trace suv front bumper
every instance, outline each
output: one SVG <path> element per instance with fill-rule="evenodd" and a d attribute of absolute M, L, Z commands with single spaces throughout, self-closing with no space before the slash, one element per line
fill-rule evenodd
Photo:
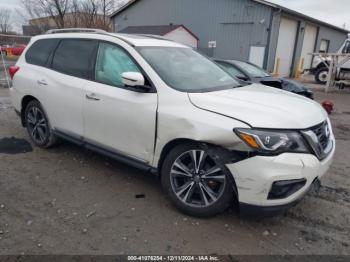
<path fill-rule="evenodd" d="M 273 210 L 274 212 L 278 210 L 284 210 L 296 204 L 309 190 L 313 182 L 321 178 L 326 173 L 330 166 L 335 152 L 335 140 L 332 136 L 333 145 L 333 149 L 326 158 L 321 161 L 314 155 L 310 154 L 290 153 L 286 153 L 276 156 L 257 156 L 246 159 L 239 162 L 226 165 L 233 176 L 237 187 L 238 194 L 238 198 L 241 208 L 252 208 L 266 210 Z M 276 199 L 269 199 L 268 196 L 274 182 L 278 181 L 297 180 L 305 179 L 306 183 L 300 189 L 284 198 Z"/>

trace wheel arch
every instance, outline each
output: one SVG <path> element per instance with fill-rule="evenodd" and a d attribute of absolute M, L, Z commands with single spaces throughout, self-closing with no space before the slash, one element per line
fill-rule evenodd
<path fill-rule="evenodd" d="M 27 106 L 31 101 L 35 100 L 39 102 L 40 104 L 40 101 L 36 98 L 35 97 L 30 95 L 27 95 L 23 97 L 21 103 L 21 111 L 20 113 L 22 126 L 24 127 L 25 125 L 25 111 Z"/>
<path fill-rule="evenodd" d="M 186 138 L 178 138 L 168 142 L 163 148 L 161 152 L 157 166 L 157 168 L 159 172 L 159 177 L 161 177 L 161 170 L 165 159 L 168 154 L 172 149 L 181 144 L 190 143 L 200 143 L 202 142 Z"/>
<path fill-rule="evenodd" d="M 323 68 L 327 68 L 328 65 L 329 67 L 329 61 L 324 61 L 320 63 L 319 63 L 316 68 L 315 71 L 317 71 Z"/>

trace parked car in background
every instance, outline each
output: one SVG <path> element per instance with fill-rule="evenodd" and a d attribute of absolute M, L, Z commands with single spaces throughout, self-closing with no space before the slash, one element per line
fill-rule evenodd
<path fill-rule="evenodd" d="M 308 98 L 313 99 L 313 92 L 307 89 L 306 87 L 299 83 L 290 79 L 274 77 L 261 68 L 251 63 L 235 60 L 223 60 L 215 59 L 215 63 L 216 62 L 231 75 L 236 78 L 242 81 L 254 83 L 258 83 L 269 86 L 281 89 L 304 96 Z"/>
<path fill-rule="evenodd" d="M 0 52 L 5 55 L 9 54 L 8 53 L 8 50 L 12 47 L 9 45 L 1 45 L 0 48 Z"/>
<path fill-rule="evenodd" d="M 29 47 L 9 71 L 14 84 L 10 89 L 11 98 L 15 109 L 34 144 L 42 148 L 48 148 L 54 145 L 58 138 L 62 138 L 120 161 L 159 175 L 163 187 L 174 204 L 185 213 L 196 216 L 209 216 L 217 214 L 234 204 L 239 204 L 241 211 L 251 211 L 259 213 L 284 210 L 298 202 L 319 180 L 327 171 L 332 161 L 335 150 L 335 140 L 328 115 L 322 107 L 312 100 L 273 88 L 256 84 L 242 85 L 217 64 L 189 47 L 172 41 L 162 40 L 155 36 L 112 34 L 99 30 L 94 33 L 65 33 L 49 34 L 33 37 Z"/>
<path fill-rule="evenodd" d="M 26 45 L 24 44 L 14 44 L 12 45 L 2 45 L 0 48 L 0 50 L 3 54 L 7 55 L 11 54 L 15 56 L 20 56 L 23 52 L 26 47 Z"/>
<path fill-rule="evenodd" d="M 16 56 L 20 56 L 23 52 L 26 47 L 26 45 L 22 44 L 13 44 L 15 45 L 11 46 L 11 50 L 12 54 Z"/>

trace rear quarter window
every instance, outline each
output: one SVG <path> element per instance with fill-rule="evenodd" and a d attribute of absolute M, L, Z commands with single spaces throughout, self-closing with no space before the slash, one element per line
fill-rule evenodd
<path fill-rule="evenodd" d="M 41 39 L 43 40 L 39 40 L 34 43 L 33 44 L 26 53 L 25 58 L 27 63 L 40 66 L 47 66 L 49 59 L 57 45 L 58 45 L 59 39 Z"/>
<path fill-rule="evenodd" d="M 62 73 L 82 78 L 89 79 L 93 78 L 93 73 L 95 62 L 96 51 L 97 45 L 97 41 L 93 40 L 73 39 L 66 39 L 61 41 L 55 52 L 52 63 L 52 69 Z"/>

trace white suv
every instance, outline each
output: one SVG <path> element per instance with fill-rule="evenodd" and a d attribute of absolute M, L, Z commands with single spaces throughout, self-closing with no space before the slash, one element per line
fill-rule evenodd
<path fill-rule="evenodd" d="M 81 33 L 56 33 L 34 37 L 15 66 L 10 69 L 13 80 L 11 95 L 14 106 L 34 143 L 43 149 L 52 146 L 59 137 L 139 168 L 159 174 L 163 187 L 175 205 L 183 211 L 193 216 L 210 216 L 218 213 L 234 203 L 238 203 L 242 211 L 255 211 L 259 212 L 282 210 L 296 203 L 329 168 L 335 149 L 335 141 L 327 114 L 318 103 L 297 95 L 258 84 L 242 86 L 216 64 L 187 46 L 154 37 L 106 33 L 97 31 Z"/>

